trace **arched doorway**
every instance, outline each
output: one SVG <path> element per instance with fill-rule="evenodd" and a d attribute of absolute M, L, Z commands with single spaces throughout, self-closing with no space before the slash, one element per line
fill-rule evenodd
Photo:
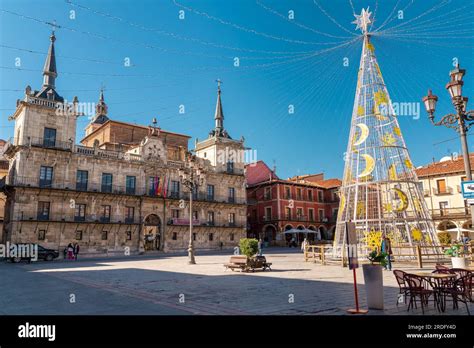
<path fill-rule="evenodd" d="M 453 229 L 457 228 L 457 225 L 452 221 L 451 221 L 446 220 L 439 223 L 437 229 L 441 231 L 445 231 L 449 229 Z"/>
<path fill-rule="evenodd" d="M 276 230 L 275 226 L 271 225 L 266 225 L 263 229 L 263 241 L 269 245 L 272 245 L 276 239 Z"/>
<path fill-rule="evenodd" d="M 303 232 L 299 232 L 297 236 L 297 241 L 299 246 L 302 243 L 305 237 L 305 233 Z M 297 225 L 297 230 L 305 231 L 304 230 L 306 229 L 304 225 L 299 225 L 298 227 Z"/>
<path fill-rule="evenodd" d="M 143 224 L 143 239 L 144 247 L 145 251 L 155 250 L 159 250 L 161 245 L 161 219 L 155 214 L 150 214 L 145 217 Z"/>
<path fill-rule="evenodd" d="M 334 240 L 334 237 L 336 226 L 332 226 L 327 232 L 327 239 L 330 240 Z"/>
<path fill-rule="evenodd" d="M 292 238 L 292 235 L 290 234 L 284 234 L 285 238 L 286 244 L 289 245 Z M 288 231 L 294 228 L 293 227 L 291 224 L 287 224 L 284 228 L 284 231 Z"/>
<path fill-rule="evenodd" d="M 469 238 L 471 241 L 474 237 L 474 231 L 472 221 L 467 221 L 462 224 L 462 231 L 463 241 L 465 237 Z"/>
<path fill-rule="evenodd" d="M 323 225 L 321 225 L 318 229 L 320 233 L 321 237 L 321 239 L 326 240 L 328 239 L 327 230 L 325 226 Z"/>
<path fill-rule="evenodd" d="M 308 241 L 312 241 L 310 242 L 317 240 L 318 238 L 317 239 L 317 234 L 313 233 L 308 233 L 307 236 Z M 312 231 L 316 231 L 316 230 L 315 226 L 311 225 L 307 228 Z"/>
<path fill-rule="evenodd" d="M 439 232 L 443 232 L 443 234 L 444 234 L 448 233 L 451 241 L 453 241 L 457 239 L 458 235 L 458 227 L 456 223 L 452 221 L 446 220 L 444 220 L 438 224 L 437 229 Z"/>

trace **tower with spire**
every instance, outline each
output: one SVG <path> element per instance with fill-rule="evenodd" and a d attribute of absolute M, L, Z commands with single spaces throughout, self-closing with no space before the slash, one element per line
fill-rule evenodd
<path fill-rule="evenodd" d="M 42 98 L 62 102 L 64 101 L 62 97 L 58 95 L 56 91 L 56 87 L 55 83 L 58 75 L 56 64 L 55 49 L 55 44 L 56 38 L 53 30 L 50 37 L 50 43 L 47 56 L 45 62 L 43 69 L 43 84 L 41 90 L 35 93 L 35 97 Z"/>
<path fill-rule="evenodd" d="M 365 257 L 367 252 L 379 248 L 383 236 L 389 237 L 393 245 L 429 245 L 438 243 L 437 235 L 428 209 L 398 121 L 376 57 L 368 26 L 372 22 L 371 13 L 368 8 L 362 10 L 361 14 L 356 16 L 355 25 L 362 31 L 363 45 L 359 69 L 348 144 L 345 159 L 345 165 L 342 185 L 340 189 L 340 199 L 334 244 L 339 255 L 343 252 L 346 239 L 346 222 L 355 222 L 360 256 Z"/>
<path fill-rule="evenodd" d="M 218 92 L 217 99 L 214 119 L 215 121 L 215 127 L 209 134 L 210 137 L 216 137 L 227 138 L 232 139 L 224 128 L 224 115 L 222 106 L 221 95 L 221 85 L 222 81 L 219 79 L 216 80 L 217 84 L 217 94 Z"/>
<path fill-rule="evenodd" d="M 222 92 L 221 87 L 222 82 L 219 78 L 217 81 L 217 99 L 214 117 L 214 129 L 211 130 L 207 139 L 200 141 L 196 140 L 195 148 L 196 156 L 209 160 L 211 165 L 216 166 L 219 171 L 228 172 L 234 172 L 243 171 L 244 169 L 243 157 L 245 148 L 243 138 L 240 140 L 233 140 L 224 126 L 224 115 L 221 97 Z"/>
<path fill-rule="evenodd" d="M 108 115 L 107 117 L 108 109 L 107 105 L 105 102 L 104 94 L 104 90 L 105 89 L 101 88 L 98 102 L 95 107 L 95 114 L 90 123 L 86 126 L 85 130 L 86 136 L 90 134 L 95 130 L 105 123 L 109 120 Z"/>
<path fill-rule="evenodd" d="M 75 143 L 76 133 L 76 123 L 78 114 L 76 108 L 78 101 L 75 96 L 72 103 L 67 103 L 62 96 L 59 95 L 56 89 L 56 81 L 58 74 L 55 52 L 55 47 L 56 37 L 53 30 L 50 37 L 50 43 L 43 69 L 43 82 L 40 90 L 33 90 L 29 85 L 25 89 L 25 96 L 23 100 L 18 100 L 16 109 L 11 119 L 15 120 L 15 125 L 14 136 L 16 145 L 35 144 L 40 145 L 44 143 L 55 146 L 61 145 L 64 148 L 69 148 Z"/>

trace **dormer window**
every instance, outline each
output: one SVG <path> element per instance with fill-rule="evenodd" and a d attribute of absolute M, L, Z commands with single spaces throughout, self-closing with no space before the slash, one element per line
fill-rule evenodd
<path fill-rule="evenodd" d="M 54 100 L 54 94 L 52 90 L 49 90 L 47 93 L 47 99 L 50 100 Z"/>

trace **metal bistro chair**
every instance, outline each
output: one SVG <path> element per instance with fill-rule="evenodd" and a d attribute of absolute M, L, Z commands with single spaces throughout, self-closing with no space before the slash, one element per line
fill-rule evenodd
<path fill-rule="evenodd" d="M 472 282 L 473 275 L 472 273 L 461 277 L 455 280 L 452 287 L 445 290 L 453 297 L 453 308 L 458 308 L 458 302 L 462 302 L 465 304 L 468 315 L 470 315 L 469 307 L 467 302 L 470 302 L 470 291 L 471 293 L 470 285 Z"/>
<path fill-rule="evenodd" d="M 437 305 L 438 310 L 444 312 L 446 308 L 446 298 L 449 293 L 449 291 L 454 285 L 454 278 L 447 278 L 443 279 L 429 279 L 430 284 L 436 295 Z M 453 274 L 449 268 L 441 268 L 433 271 L 432 273 L 439 274 Z"/>
<path fill-rule="evenodd" d="M 424 306 L 428 304 L 429 297 L 433 295 L 435 304 L 437 304 L 436 294 L 433 290 L 429 288 L 429 282 L 422 277 L 412 274 L 405 273 L 404 277 L 404 281 L 408 284 L 408 295 L 410 299 L 409 304 L 407 311 L 409 311 L 413 307 L 417 308 L 417 304 L 416 301 L 419 297 L 423 315 L 424 313 Z"/>
<path fill-rule="evenodd" d="M 399 293 L 397 297 L 397 302 L 396 304 L 398 307 L 399 301 L 398 299 L 400 295 L 403 295 L 404 302 L 406 305 L 406 298 L 408 294 L 409 289 L 404 277 L 407 273 L 403 271 L 399 270 L 394 270 L 393 273 L 397 281 L 399 288 Z"/>
<path fill-rule="evenodd" d="M 450 268 L 446 266 L 440 264 L 436 264 L 435 267 L 435 268 L 437 271 L 441 271 L 445 270 L 449 272 L 450 270 Z"/>
<path fill-rule="evenodd" d="M 451 271 L 450 272 L 457 275 L 458 278 L 460 278 L 471 275 L 474 273 L 472 271 L 460 268 L 453 268 L 449 270 Z M 467 285 L 468 285 L 468 297 L 470 302 L 473 302 L 473 298 L 472 293 L 474 284 L 473 283 L 473 279 L 471 276 L 470 281 Z"/>

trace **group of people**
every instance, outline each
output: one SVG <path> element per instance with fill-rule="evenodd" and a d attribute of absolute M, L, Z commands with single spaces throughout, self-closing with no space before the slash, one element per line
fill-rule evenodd
<path fill-rule="evenodd" d="M 64 251 L 65 257 L 65 259 L 72 260 L 77 260 L 80 249 L 80 248 L 79 244 L 75 243 L 74 244 L 70 243 L 69 243 L 67 247 Z"/>

